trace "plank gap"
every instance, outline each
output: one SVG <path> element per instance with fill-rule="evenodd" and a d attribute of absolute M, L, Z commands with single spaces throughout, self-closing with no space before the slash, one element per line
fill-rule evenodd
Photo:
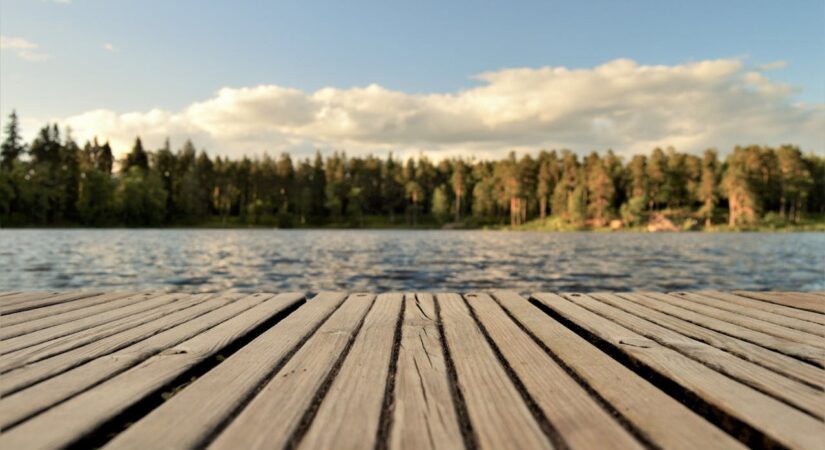
<path fill-rule="evenodd" d="M 450 391 L 459 424 L 459 428 L 463 438 L 466 450 L 474 450 L 479 448 L 478 441 L 478 437 L 471 423 L 466 402 L 458 384 L 458 376 L 447 340 L 443 324 L 440 303 L 441 299 L 435 296 L 433 300 L 436 318 L 436 324 L 446 365 Z"/>
<path fill-rule="evenodd" d="M 678 345 L 674 345 L 656 333 L 644 332 L 637 329 L 630 328 L 598 310 L 582 302 L 575 302 L 576 305 L 606 320 L 616 323 L 621 326 L 629 329 L 655 342 L 664 347 L 669 349 L 714 371 L 734 380 L 782 403 L 801 412 L 817 419 L 822 420 L 823 418 L 822 414 L 811 409 L 806 409 L 794 403 L 783 397 L 781 397 L 759 385 L 734 373 L 730 370 L 726 370 L 717 365 L 700 358 L 690 352 L 686 352 L 684 348 Z M 654 321 L 622 310 L 624 312 L 637 318 L 660 327 L 667 328 L 662 325 Z M 669 330 L 688 339 L 692 338 L 677 331 Z M 575 299 L 578 294 L 567 294 Z M 725 352 L 738 359 L 742 359 L 731 353 Z M 707 343 L 697 340 L 711 347 L 716 348 Z M 721 353 L 725 350 L 718 349 Z M 744 359 L 747 363 L 753 363 Z M 783 374 L 777 374 L 781 376 L 786 376 Z"/>
<path fill-rule="evenodd" d="M 342 366 L 364 324 L 370 310 L 375 306 L 376 298 L 373 298 L 369 306 L 350 335 L 347 342 L 338 358 L 330 369 L 322 383 L 313 397 L 307 409 L 299 420 L 296 427 L 284 445 L 284 449 L 289 450 L 297 449 L 300 444 L 301 440 L 307 432 L 325 397 Z"/>
<path fill-rule="evenodd" d="M 394 333 L 389 368 L 385 385 L 385 390 L 376 438 L 375 450 L 386 450 L 389 446 L 390 433 L 392 428 L 394 403 L 395 381 L 397 372 L 399 353 L 402 336 L 402 328 L 405 315 L 405 310 L 407 299 L 407 295 L 402 295 L 401 305 Z"/>
<path fill-rule="evenodd" d="M 219 423 L 205 435 L 198 445 L 200 447 L 205 448 L 221 434 L 240 413 L 265 387 L 303 346 L 328 320 L 346 301 L 339 301 L 330 311 L 297 342 L 293 348 L 289 350 L 265 377 L 263 377 L 256 387 L 249 392 L 249 394 L 239 401 L 234 409 Z"/>
<path fill-rule="evenodd" d="M 618 410 L 603 397 L 591 386 L 571 367 L 531 331 L 524 326 L 508 309 L 502 306 L 499 299 L 495 293 L 492 296 L 507 316 L 526 334 L 578 384 L 604 409 L 619 422 L 622 427 L 632 435 L 646 448 L 657 450 L 661 448 L 651 441 L 646 434 L 639 429 L 631 422 Z"/>
<path fill-rule="evenodd" d="M 172 398 L 178 392 L 218 365 L 224 360 L 245 346 L 288 316 L 306 302 L 306 297 L 303 300 L 296 302 L 263 322 L 222 349 L 214 356 L 198 363 L 165 385 L 160 387 L 141 401 L 133 405 L 100 426 L 95 431 L 73 443 L 67 448 L 74 449 L 101 448 L 135 422 L 147 415 L 156 408 Z M 204 330 L 201 334 L 210 330 Z"/>
<path fill-rule="evenodd" d="M 720 410 L 677 383 L 656 371 L 643 362 L 633 358 L 611 344 L 553 310 L 531 296 L 530 302 L 557 321 L 641 377 L 649 381 L 659 389 L 697 414 L 703 417 L 723 430 L 735 439 L 752 448 L 782 448 L 782 445 L 764 434 L 763 432 Z"/>
<path fill-rule="evenodd" d="M 550 440 L 554 447 L 560 450 L 570 449 L 570 447 L 561 434 L 546 416 L 537 403 L 531 396 L 526 388 L 510 364 L 506 359 L 498 346 L 490 336 L 488 331 L 478 317 L 475 311 L 469 303 L 464 297 L 476 294 L 467 294 L 461 298 L 467 306 L 470 314 L 485 340 L 492 350 L 501 365 L 525 403 L 541 429 Z"/>
<path fill-rule="evenodd" d="M 662 310 L 656 309 L 664 314 L 714 332 L 722 334 L 730 338 L 744 341 L 781 355 L 791 358 L 818 369 L 824 369 L 823 365 L 819 362 L 791 352 L 781 350 L 757 339 L 753 336 L 761 336 L 792 344 L 796 343 L 758 331 L 755 331 L 739 325 L 720 320 L 718 320 L 726 325 L 739 330 L 744 330 L 746 333 L 735 334 L 731 331 L 712 326 L 702 322 Z M 702 315 L 693 311 L 674 305 L 668 304 L 690 315 L 699 315 L 702 319 L 717 320 L 715 318 Z M 618 293 L 617 295 L 624 299 L 641 305 L 638 300 L 627 295 L 631 293 Z M 652 297 L 644 293 L 639 294 L 650 301 L 660 301 L 656 297 Z M 748 336 L 747 332 L 755 333 Z"/>

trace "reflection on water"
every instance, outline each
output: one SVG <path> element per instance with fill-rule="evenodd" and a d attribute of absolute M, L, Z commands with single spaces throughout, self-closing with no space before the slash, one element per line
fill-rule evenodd
<path fill-rule="evenodd" d="M 504 288 L 527 292 L 541 290 L 585 291 L 646 289 L 673 290 L 709 288 L 732 289 L 825 290 L 825 234 L 804 233 L 770 234 L 752 233 L 732 234 L 542 233 L 463 231 L 240 230 L 116 230 L 0 230 L 0 290 L 101 288 L 200 291 L 238 290 L 274 292 L 288 290 L 312 292 L 333 289 L 355 291 L 421 290 L 432 291 Z"/>

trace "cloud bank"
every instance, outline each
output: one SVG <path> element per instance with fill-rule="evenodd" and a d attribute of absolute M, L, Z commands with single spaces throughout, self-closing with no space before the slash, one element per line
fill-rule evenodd
<path fill-rule="evenodd" d="M 214 154 L 234 156 L 286 151 L 305 156 L 317 148 L 346 150 L 350 154 L 381 153 L 391 150 L 402 155 L 425 153 L 435 158 L 457 155 L 500 158 L 508 150 L 532 151 L 542 148 L 568 148 L 581 152 L 611 148 L 621 154 L 648 152 L 655 146 L 673 146 L 682 151 L 700 152 L 711 146 L 724 151 L 736 144 L 756 143 L 774 145 L 789 142 L 799 144 L 807 151 L 825 152 L 825 105 L 794 103 L 794 88 L 770 79 L 767 72 L 784 67 L 782 61 L 750 70 L 737 59 L 710 60 L 676 65 L 644 65 L 620 58 L 592 68 L 578 69 L 555 67 L 502 69 L 477 75 L 478 86 L 452 93 L 410 94 L 375 85 L 348 89 L 329 87 L 310 92 L 274 85 L 221 89 L 210 98 L 193 103 L 181 111 L 154 110 L 142 112 L 119 113 L 102 108 L 58 120 L 72 127 L 78 139 L 97 137 L 111 140 L 118 151 L 126 151 L 137 134 L 151 146 L 158 146 L 168 135 L 176 146 L 188 137 Z"/>
<path fill-rule="evenodd" d="M 9 50 L 13 52 L 21 59 L 31 62 L 41 62 L 49 59 L 51 57 L 48 54 L 38 51 L 39 46 L 36 44 L 20 37 L 0 36 L 0 50 Z"/>

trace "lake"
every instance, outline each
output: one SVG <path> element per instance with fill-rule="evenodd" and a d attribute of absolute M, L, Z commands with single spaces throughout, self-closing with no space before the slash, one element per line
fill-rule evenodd
<path fill-rule="evenodd" d="M 0 234 L 0 290 L 55 289 L 160 289 L 172 291 L 203 292 L 228 290 L 249 291 L 294 291 L 317 292 L 322 290 L 375 291 L 463 291 L 477 289 L 507 288 L 525 292 L 544 290 L 558 291 L 731 289 L 825 290 L 825 233 L 542 233 L 491 231 L 461 231 L 198 229 L 109 229 L 23 230 L 1 229 Z"/>

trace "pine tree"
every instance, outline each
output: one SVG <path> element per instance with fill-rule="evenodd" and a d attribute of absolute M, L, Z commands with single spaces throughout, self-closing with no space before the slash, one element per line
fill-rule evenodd
<path fill-rule="evenodd" d="M 754 183 L 748 167 L 748 161 L 749 153 L 747 149 L 738 148 L 726 159 L 727 169 L 722 182 L 722 186 L 728 198 L 729 214 L 729 226 L 733 227 L 755 223 L 758 211 L 758 203 L 754 188 Z"/>
<path fill-rule="evenodd" d="M 141 140 L 138 136 L 134 143 L 131 151 L 125 158 L 121 167 L 121 171 L 125 173 L 129 172 L 132 167 L 136 167 L 143 171 L 147 171 L 149 166 L 148 157 Z"/>
<path fill-rule="evenodd" d="M 395 223 L 395 214 L 399 212 L 405 200 L 405 192 L 402 177 L 402 169 L 400 165 L 390 153 L 385 164 L 382 165 L 380 194 L 382 201 L 382 212 L 389 216 L 390 223 Z"/>
<path fill-rule="evenodd" d="M 805 163 L 801 152 L 797 146 L 783 145 L 776 151 L 780 181 L 780 202 L 779 211 L 787 220 L 796 221 L 800 219 L 803 206 L 807 201 L 807 194 L 814 183 L 810 173 Z"/>
<path fill-rule="evenodd" d="M 446 188 L 442 185 L 437 187 L 433 192 L 432 209 L 432 214 L 439 223 L 442 223 L 446 221 L 450 214 L 450 206 Z"/>
<path fill-rule="evenodd" d="M 107 140 L 99 150 L 96 157 L 96 168 L 104 174 L 111 175 L 113 167 L 114 159 L 111 147 Z"/>
<path fill-rule="evenodd" d="M 668 172 L 667 167 L 667 157 L 661 149 L 657 147 L 653 151 L 646 167 L 646 175 L 648 186 L 648 202 L 650 210 L 654 210 L 660 205 L 666 204 L 668 200 L 666 185 Z"/>
<path fill-rule="evenodd" d="M 454 217 L 455 222 L 460 222 L 461 220 L 462 200 L 464 196 L 466 188 L 467 167 L 463 160 L 457 159 L 452 162 L 452 171 L 451 182 L 453 190 L 455 196 Z M 435 196 L 433 201 L 435 202 Z"/>
<path fill-rule="evenodd" d="M 549 153 L 542 151 L 539 156 L 539 168 L 537 176 L 537 180 L 536 195 L 539 201 L 539 215 L 542 220 L 546 218 L 548 210 L 548 204 L 549 200 L 552 195 L 559 177 L 559 171 L 558 160 L 555 150 Z"/>
<path fill-rule="evenodd" d="M 609 219 L 612 212 L 612 204 L 615 193 L 615 189 L 612 178 L 603 162 L 595 152 L 588 157 L 586 168 L 587 168 L 587 189 L 588 209 L 596 227 L 600 227 L 605 225 Z"/>
<path fill-rule="evenodd" d="M 699 217 L 704 219 L 706 227 L 711 226 L 714 211 L 718 202 L 718 181 L 719 167 L 716 150 L 710 149 L 705 151 L 702 162 L 701 177 L 701 181 L 698 190 L 698 197 L 702 204 L 702 206 L 699 211 Z"/>
<path fill-rule="evenodd" d="M 9 121 L 5 128 L 5 139 L 0 147 L 0 156 L 2 156 L 2 161 L 0 165 L 3 169 L 10 171 L 21 154 L 25 153 L 25 147 L 22 142 L 22 137 L 20 136 L 18 118 L 14 109 L 9 116 Z"/>

